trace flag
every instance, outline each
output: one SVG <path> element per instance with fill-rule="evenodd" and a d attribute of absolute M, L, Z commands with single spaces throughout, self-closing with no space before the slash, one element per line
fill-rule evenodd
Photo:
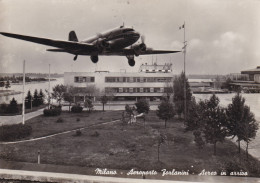
<path fill-rule="evenodd" d="M 184 23 L 183 25 L 178 28 L 180 29 L 184 28 Z"/>

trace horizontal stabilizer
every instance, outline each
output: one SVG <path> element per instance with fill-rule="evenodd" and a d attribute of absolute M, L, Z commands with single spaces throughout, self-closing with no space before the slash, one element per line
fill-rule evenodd
<path fill-rule="evenodd" d="M 63 49 L 48 49 L 45 51 L 56 52 L 67 52 Z"/>

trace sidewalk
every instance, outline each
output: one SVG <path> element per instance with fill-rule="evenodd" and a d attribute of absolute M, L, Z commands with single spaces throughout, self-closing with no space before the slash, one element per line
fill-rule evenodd
<path fill-rule="evenodd" d="M 17 115 L 13 116 L 0 116 L 0 126 L 2 125 L 6 125 L 17 124 L 22 123 L 22 115 Z M 43 110 L 45 109 L 40 109 L 40 110 L 28 113 L 25 114 L 25 121 L 40 115 L 43 114 Z"/>

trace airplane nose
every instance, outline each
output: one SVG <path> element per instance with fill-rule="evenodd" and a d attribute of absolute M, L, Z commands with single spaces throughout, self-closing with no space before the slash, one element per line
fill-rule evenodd
<path fill-rule="evenodd" d="M 134 30 L 133 35 L 134 37 L 138 39 L 140 38 L 140 33 L 139 33 L 135 31 Z"/>

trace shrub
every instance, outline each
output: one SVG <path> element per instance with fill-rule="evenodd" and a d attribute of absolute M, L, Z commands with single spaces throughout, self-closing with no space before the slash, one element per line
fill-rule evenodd
<path fill-rule="evenodd" d="M 32 127 L 30 125 L 16 124 L 14 125 L 5 125 L 0 127 L 0 140 L 3 141 L 12 141 L 18 139 L 24 138 L 30 135 L 32 131 Z"/>
<path fill-rule="evenodd" d="M 76 132 L 75 136 L 81 136 L 82 134 L 81 130 L 77 129 L 79 130 L 76 130 Z"/>
<path fill-rule="evenodd" d="M 58 123 L 62 123 L 63 121 L 63 119 L 62 118 L 58 118 L 56 122 Z"/>
<path fill-rule="evenodd" d="M 0 114 L 4 114 L 7 113 L 8 104 L 3 103 L 1 104 L 0 105 Z"/>
<path fill-rule="evenodd" d="M 144 100 L 146 99 L 142 99 L 140 100 L 139 100 L 135 103 L 136 109 L 138 113 L 148 113 L 150 109 L 150 107 L 148 101 Z"/>
<path fill-rule="evenodd" d="M 13 98 L 10 102 L 10 103 L 7 108 L 7 112 L 12 114 L 20 112 L 19 111 L 17 101 Z"/>
<path fill-rule="evenodd" d="M 44 112 L 44 116 L 57 116 L 61 114 L 61 109 L 59 108 L 54 108 L 52 109 L 44 109 L 43 114 Z"/>
<path fill-rule="evenodd" d="M 82 112 L 83 108 L 81 106 L 75 105 L 77 106 L 72 106 L 71 111 L 71 112 L 75 113 L 79 113 Z"/>
<path fill-rule="evenodd" d="M 203 148 L 205 145 L 205 143 L 201 135 L 201 132 L 198 130 L 197 130 L 193 132 L 194 138 L 194 140 L 196 144 L 199 149 L 203 149 Z"/>
<path fill-rule="evenodd" d="M 100 134 L 96 131 L 90 135 L 93 137 L 98 137 Z"/>

